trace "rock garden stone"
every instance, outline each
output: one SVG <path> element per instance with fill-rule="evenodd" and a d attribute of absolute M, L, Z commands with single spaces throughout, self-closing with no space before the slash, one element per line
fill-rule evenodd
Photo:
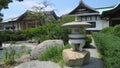
<path fill-rule="evenodd" d="M 63 47 L 64 44 L 62 40 L 47 40 L 43 42 L 34 48 L 31 52 L 31 59 L 36 59 L 42 55 L 46 49 L 52 46 Z"/>
<path fill-rule="evenodd" d="M 84 64 L 89 62 L 90 58 L 90 53 L 87 51 L 80 51 L 82 52 L 78 51 L 74 51 L 70 49 L 64 49 L 63 52 L 63 59 L 67 65 L 72 66 L 80 66 Z"/>

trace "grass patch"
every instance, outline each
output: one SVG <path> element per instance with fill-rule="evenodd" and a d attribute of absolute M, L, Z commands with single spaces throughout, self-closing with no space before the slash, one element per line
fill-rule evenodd
<path fill-rule="evenodd" d="M 99 55 L 98 55 L 101 60 L 103 57 L 103 55 L 99 53 Z"/>
<path fill-rule="evenodd" d="M 70 48 L 70 45 L 66 45 L 63 47 L 59 47 L 53 46 L 48 48 L 38 59 L 41 61 L 52 61 L 56 63 L 59 63 L 60 66 L 64 66 L 65 64 L 62 57 L 62 53 L 63 49 Z"/>

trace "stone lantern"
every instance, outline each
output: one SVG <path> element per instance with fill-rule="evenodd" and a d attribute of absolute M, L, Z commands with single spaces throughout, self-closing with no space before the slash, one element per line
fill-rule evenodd
<path fill-rule="evenodd" d="M 63 27 L 67 27 L 71 29 L 72 30 L 70 35 L 69 33 L 69 41 L 68 41 L 71 46 L 71 49 L 64 49 L 63 52 L 63 59 L 66 64 L 70 66 L 80 66 L 84 64 L 89 62 L 90 57 L 90 53 L 87 51 L 83 50 L 83 48 L 85 44 L 86 40 L 85 42 L 85 34 L 83 33 L 83 29 L 88 26 L 92 24 L 90 24 L 85 22 L 81 22 L 76 21 L 68 23 L 62 25 Z"/>
<path fill-rule="evenodd" d="M 85 40 L 85 36 L 83 30 L 84 28 L 90 25 L 90 24 L 85 22 L 81 22 L 75 21 L 76 22 L 72 22 L 68 23 L 62 25 L 65 27 L 67 27 L 71 29 L 72 31 L 70 35 L 69 33 L 69 41 L 68 41 L 72 48 L 72 50 L 79 51 L 83 51 L 83 47 L 84 47 L 86 41 Z"/>

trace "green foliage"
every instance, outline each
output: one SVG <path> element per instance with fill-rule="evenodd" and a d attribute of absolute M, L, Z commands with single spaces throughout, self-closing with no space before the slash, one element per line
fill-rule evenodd
<path fill-rule="evenodd" d="M 0 0 L 0 10 L 4 8 L 8 8 L 8 3 L 12 2 L 12 0 Z"/>
<path fill-rule="evenodd" d="M 52 39 L 62 39 L 66 44 L 68 41 L 68 35 L 70 32 L 71 31 L 67 28 L 62 27 L 62 24 L 65 23 L 72 21 L 73 21 L 74 17 L 68 16 L 63 16 L 59 22 L 61 23 L 49 23 L 45 24 L 42 26 L 37 27 L 35 28 L 31 28 L 27 30 L 10 31 L 8 30 L 1 32 L 2 36 L 3 35 L 2 41 L 17 41 L 26 40 L 34 38 L 38 40 L 38 42 L 41 42 L 45 40 Z"/>
<path fill-rule="evenodd" d="M 22 54 L 30 54 L 31 50 L 32 49 L 27 49 L 25 45 L 23 45 L 22 44 L 21 49 Z"/>
<path fill-rule="evenodd" d="M 11 46 L 9 51 L 6 47 L 5 49 L 3 62 L 8 65 L 9 64 L 13 64 L 15 62 L 15 58 L 16 50 L 12 47 Z"/>
<path fill-rule="evenodd" d="M 53 47 L 49 47 L 44 53 L 40 58 L 39 56 L 39 60 L 43 60 L 46 61 L 50 60 L 55 62 L 59 62 L 62 58 L 62 48 L 57 48 L 59 47 L 51 46 Z"/>
<path fill-rule="evenodd" d="M 113 34 L 114 28 L 112 27 L 107 27 L 103 29 L 99 32 L 101 32 L 107 34 Z"/>
<path fill-rule="evenodd" d="M 30 49 L 29 49 L 25 51 L 26 54 L 30 54 L 32 50 Z"/>
<path fill-rule="evenodd" d="M 107 34 L 111 35 L 110 34 L 120 37 L 120 25 L 116 25 L 115 27 L 109 27 L 102 29 L 101 33 Z"/>
<path fill-rule="evenodd" d="M 61 25 L 62 24 L 56 23 L 58 24 L 52 23 L 47 23 L 49 24 L 45 24 L 45 25 L 34 28 L 33 28 L 26 30 L 27 34 L 28 32 L 30 36 L 29 37 L 31 36 L 32 39 L 32 37 L 39 38 L 37 39 L 41 41 L 39 42 L 45 41 L 43 40 L 54 39 L 61 39 L 65 41 L 63 42 L 67 42 L 68 38 L 68 34 L 70 33 L 70 30 L 66 28 L 62 28 Z"/>
<path fill-rule="evenodd" d="M 15 48 L 16 46 L 12 44 L 8 47 L 5 47 L 5 49 L 4 54 L 2 58 L 3 61 L 6 65 L 10 65 L 15 63 L 15 59 L 18 58 L 19 58 L 23 55 L 28 54 L 30 54 L 31 50 L 32 49 L 26 49 L 26 46 L 24 45 L 21 46 L 20 50 L 16 50 Z"/>
<path fill-rule="evenodd" d="M 120 66 L 120 62 L 119 64 L 120 60 L 119 57 L 120 59 L 120 38 L 112 35 L 108 35 L 101 33 L 93 33 L 93 37 L 94 39 L 98 49 L 102 56 L 105 63 L 105 68 L 119 68 Z"/>
<path fill-rule="evenodd" d="M 86 36 L 85 38 L 86 42 L 84 47 L 86 48 L 90 46 L 90 44 L 92 41 L 91 36 Z"/>
<path fill-rule="evenodd" d="M 18 41 L 23 40 L 30 39 L 34 38 L 41 41 L 41 42 L 48 39 L 63 39 L 66 43 L 68 38 L 67 36 L 70 31 L 66 28 L 62 28 L 61 25 L 62 24 L 48 23 L 50 24 L 46 24 L 42 26 L 36 27 L 38 28 L 32 28 L 24 31 L 20 30 L 22 31 L 18 30 L 20 31 L 13 31 L 15 32 L 7 30 L 0 33 L 1 40 L 0 38 L 0 40 L 5 41 Z"/>
<path fill-rule="evenodd" d="M 26 35 L 25 31 L 19 31 L 21 30 L 16 31 L 12 32 L 14 31 L 7 30 L 6 31 L 2 31 L 1 33 L 3 38 L 1 39 L 4 41 L 15 41 L 26 40 L 27 36 L 26 37 L 27 33 Z"/>
<path fill-rule="evenodd" d="M 75 16 L 65 15 L 61 17 L 60 23 L 64 24 L 65 23 L 71 22 L 75 20 L 75 17 L 73 17 Z"/>
<path fill-rule="evenodd" d="M 0 21 L 0 31 L 3 28 L 3 26 Z M 0 20 L 1 21 L 1 20 Z"/>
<path fill-rule="evenodd" d="M 46 61 L 51 61 L 59 63 L 61 66 L 65 64 L 62 62 L 64 62 L 62 58 L 62 53 L 63 49 L 70 48 L 70 45 L 65 45 L 65 46 L 60 48 L 60 47 L 53 46 L 48 48 L 43 54 L 43 55 L 39 57 L 39 60 Z"/>
<path fill-rule="evenodd" d="M 114 35 L 120 37 L 120 25 L 116 25 L 114 28 Z"/>
<path fill-rule="evenodd" d="M 26 13 L 26 17 L 31 19 L 35 21 L 36 22 L 40 22 L 38 23 L 42 25 L 45 24 L 41 22 L 50 23 L 52 23 L 50 22 L 55 23 L 56 19 L 50 14 L 49 13 L 51 12 L 47 11 L 43 10 L 45 11 L 43 11 L 38 8 L 43 8 L 39 6 L 37 7 L 34 6 L 35 9 L 39 11 L 40 12 L 33 12 L 35 13 L 28 12 Z M 46 7 L 43 7 L 44 10 Z M 33 10 L 34 10 L 34 9 L 33 8 Z"/>
<path fill-rule="evenodd" d="M 99 53 L 99 55 L 98 55 L 101 60 L 103 57 L 103 55 Z"/>
<path fill-rule="evenodd" d="M 21 56 L 26 54 L 30 54 L 31 50 L 32 49 L 27 49 L 25 45 L 23 45 L 20 47 L 20 51 L 18 51 L 17 50 L 16 57 L 20 58 Z"/>

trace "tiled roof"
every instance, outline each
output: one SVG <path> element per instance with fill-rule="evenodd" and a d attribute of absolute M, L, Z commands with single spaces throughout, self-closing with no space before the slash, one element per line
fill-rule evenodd
<path fill-rule="evenodd" d="M 103 11 L 107 11 L 112 9 L 116 6 L 108 6 L 110 7 L 106 7 L 96 8 L 94 9 L 100 13 L 98 14 L 102 14 Z"/>

